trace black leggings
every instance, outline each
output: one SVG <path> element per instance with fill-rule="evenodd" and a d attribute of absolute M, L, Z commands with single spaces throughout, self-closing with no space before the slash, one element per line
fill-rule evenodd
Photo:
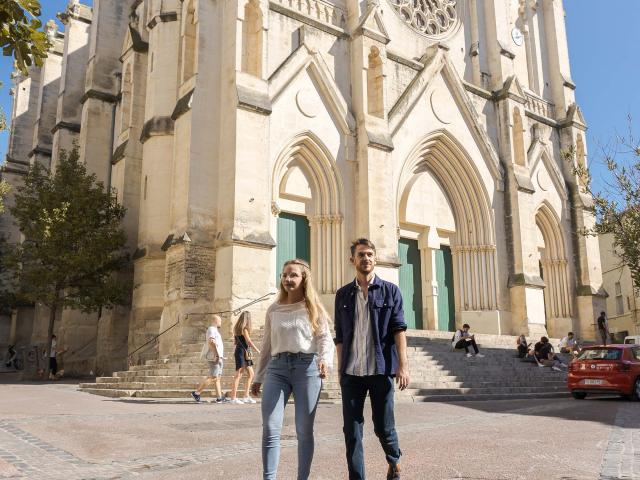
<path fill-rule="evenodd" d="M 469 340 L 465 339 L 461 339 L 456 343 L 455 347 L 456 349 L 460 349 L 464 348 L 467 354 L 468 352 L 469 354 L 469 346 L 470 344 L 473 348 L 475 353 L 479 353 L 479 350 L 476 343 L 474 339 Z"/>

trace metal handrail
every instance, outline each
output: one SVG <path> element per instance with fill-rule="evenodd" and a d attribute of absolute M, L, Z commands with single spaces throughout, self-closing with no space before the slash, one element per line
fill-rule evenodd
<path fill-rule="evenodd" d="M 236 315 L 246 308 L 257 303 L 261 302 L 265 300 L 269 297 L 275 294 L 277 292 L 270 292 L 252 301 L 233 310 L 220 311 L 214 312 L 192 312 L 186 314 L 185 318 L 187 318 L 191 315 L 210 315 L 217 314 L 217 315 L 230 313 Z M 132 356 L 150 343 L 154 342 L 161 336 L 167 332 L 172 329 L 180 323 L 180 318 L 175 323 L 164 330 L 142 345 L 132 352 L 127 356 L 129 364 Z"/>

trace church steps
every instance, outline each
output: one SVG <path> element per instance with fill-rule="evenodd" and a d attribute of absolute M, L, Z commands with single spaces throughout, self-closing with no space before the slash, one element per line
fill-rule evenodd
<path fill-rule="evenodd" d="M 542 398 L 567 395 L 565 374 L 522 362 L 515 357 L 515 337 L 502 337 L 483 335 L 476 336 L 484 358 L 467 358 L 463 351 L 451 349 L 451 334 L 447 332 L 420 332 L 416 334 L 411 330 L 408 337 L 408 355 L 412 382 L 408 390 L 397 393 L 397 401 L 402 402 L 430 401 L 489 400 L 516 398 Z M 189 398 L 189 394 L 208 373 L 208 369 L 199 356 L 203 343 L 184 346 L 183 351 L 158 360 L 152 360 L 123 372 L 117 372 L 111 377 L 99 377 L 94 384 L 80 384 L 80 390 L 90 393 L 115 397 L 164 398 Z M 221 385 L 224 392 L 230 390 L 235 367 L 231 352 L 233 347 L 230 341 L 225 343 L 226 358 Z M 325 401 L 340 401 L 340 389 L 337 374 L 334 370 L 324 383 L 321 398 Z M 212 389 L 208 389 L 204 396 L 213 396 Z M 246 385 L 244 377 L 239 385 Z M 262 339 L 256 338 L 256 343 L 260 344 Z"/>

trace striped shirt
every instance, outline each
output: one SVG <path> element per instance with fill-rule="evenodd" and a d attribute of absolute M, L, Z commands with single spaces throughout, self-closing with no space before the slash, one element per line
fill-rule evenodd
<path fill-rule="evenodd" d="M 356 376 L 376 375 L 376 368 L 375 347 L 371 325 L 369 308 L 368 307 L 368 296 L 365 296 L 363 291 L 356 279 L 356 285 L 357 289 L 356 296 L 354 326 L 354 331 L 349 360 L 345 370 L 345 374 Z M 373 285 L 375 275 L 369 280 L 369 286 Z"/>

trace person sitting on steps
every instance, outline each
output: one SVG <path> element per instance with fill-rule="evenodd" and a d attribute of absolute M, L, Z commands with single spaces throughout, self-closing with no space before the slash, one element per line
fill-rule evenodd
<path fill-rule="evenodd" d="M 562 371 L 561 367 L 566 368 L 567 366 L 555 353 L 553 347 L 546 336 L 542 336 L 540 341 L 536 344 L 534 349 L 535 353 L 535 357 L 539 367 L 550 367 L 556 371 Z"/>
<path fill-rule="evenodd" d="M 457 330 L 454 335 L 452 341 L 452 346 L 456 349 L 465 349 L 467 357 L 471 357 L 475 355 L 469 352 L 469 347 L 470 345 L 473 349 L 476 357 L 484 357 L 484 355 L 479 353 L 478 347 L 475 341 L 474 335 L 469 333 L 470 327 L 468 324 L 464 324 L 462 328 Z"/>
<path fill-rule="evenodd" d="M 529 345 L 524 334 L 521 334 L 516 341 L 517 349 L 517 354 L 518 358 L 523 359 L 526 357 L 529 349 Z"/>

